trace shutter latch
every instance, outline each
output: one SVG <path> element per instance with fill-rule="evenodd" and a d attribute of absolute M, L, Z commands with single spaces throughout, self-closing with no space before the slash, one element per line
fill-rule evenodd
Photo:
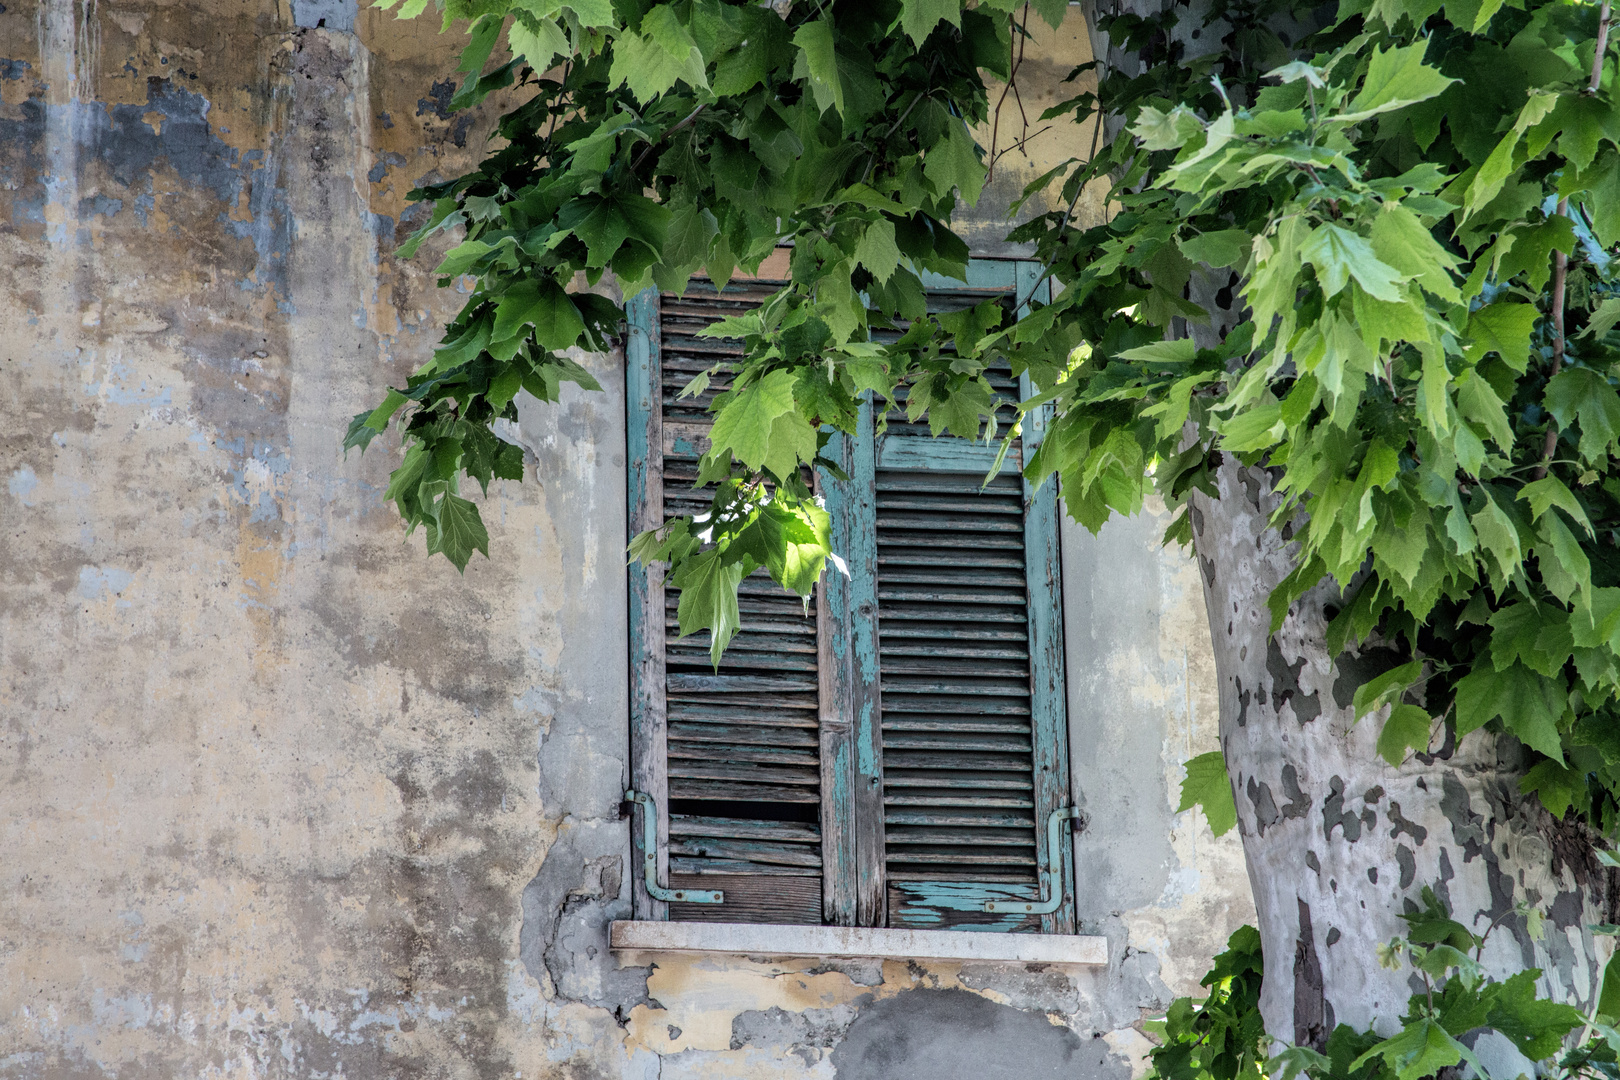
<path fill-rule="evenodd" d="M 1050 896 L 1038 902 L 986 900 L 983 905 L 983 911 L 994 913 L 1050 914 L 1058 910 L 1063 901 L 1067 875 L 1062 852 L 1061 824 L 1064 820 L 1079 819 L 1082 813 L 1078 807 L 1058 807 L 1049 816 L 1047 827 L 1047 846 L 1048 880 L 1052 891 Z"/>
<path fill-rule="evenodd" d="M 705 904 L 723 904 L 724 894 L 721 890 L 668 889 L 657 884 L 657 811 L 655 802 L 648 794 L 633 790 L 626 790 L 624 797 L 627 802 L 638 804 L 642 807 L 642 840 L 645 886 L 650 896 L 655 900 Z"/>

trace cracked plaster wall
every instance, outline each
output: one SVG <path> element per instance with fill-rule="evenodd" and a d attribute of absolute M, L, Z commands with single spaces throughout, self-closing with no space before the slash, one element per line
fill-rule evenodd
<path fill-rule="evenodd" d="M 6 0 L 0 12 L 0 474 L 0 1077 L 847 1077 L 1126 1077 L 1140 1067 L 1140 1016 L 1186 991 L 1249 904 L 1234 836 L 1215 842 L 1200 818 L 1172 813 L 1180 760 L 1214 746 L 1214 683 L 1194 567 L 1177 553 L 1158 554 L 1150 517 L 1065 537 L 1075 781 L 1090 822 L 1077 845 L 1083 930 L 1109 937 L 1107 969 L 611 955 L 605 924 L 627 914 L 626 829 L 617 816 L 627 742 L 622 373 L 618 356 L 589 359 L 608 392 L 523 411 L 531 477 L 484 497 L 495 561 L 474 560 L 464 578 L 425 558 L 382 501 L 393 440 L 345 460 L 338 447 L 346 418 L 424 359 L 459 297 L 433 288 L 431 254 L 407 264 L 392 254 L 417 217 L 404 191 L 471 165 L 495 111 L 447 115 L 456 42 L 341 0 Z M 1031 51 L 1024 97 L 1031 112 L 1074 90 L 1057 81 L 1087 56 L 1078 22 L 1047 52 Z M 1049 139 L 991 183 L 992 202 L 1071 149 Z M 967 232 L 992 234 L 984 213 Z"/>

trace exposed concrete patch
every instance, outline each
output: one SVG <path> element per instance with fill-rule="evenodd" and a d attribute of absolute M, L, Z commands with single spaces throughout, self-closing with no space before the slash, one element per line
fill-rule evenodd
<path fill-rule="evenodd" d="M 830 1056 L 838 1080 L 1030 1080 L 1045 1077 L 1085 1080 L 1126 1077 L 1130 1073 L 1114 1057 L 1112 1050 L 1101 1037 L 1084 1040 L 1067 1028 L 1051 1024 L 1047 1019 L 959 990 L 917 990 L 878 1002 L 862 1012 Z"/>

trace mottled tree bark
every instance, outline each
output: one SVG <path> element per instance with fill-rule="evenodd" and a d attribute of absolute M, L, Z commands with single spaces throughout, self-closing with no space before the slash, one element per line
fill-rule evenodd
<path fill-rule="evenodd" d="M 1326 626 L 1342 597 L 1330 579 L 1297 602 L 1276 635 L 1271 634 L 1267 596 L 1293 568 L 1297 545 L 1267 523 L 1278 502 L 1264 469 L 1244 468 L 1229 456 L 1218 470 L 1219 500 L 1196 495 L 1191 512 L 1221 686 L 1220 729 L 1264 945 L 1266 974 L 1261 1007 L 1273 1037 L 1319 1047 L 1337 1022 L 1392 1033 L 1414 987 L 1410 969 L 1387 971 L 1377 961 L 1376 946 L 1404 933 L 1403 903 L 1430 884 L 1458 920 L 1481 933 L 1496 922 L 1483 954 L 1487 969 L 1500 976 L 1534 966 L 1544 970 L 1544 993 L 1583 1005 L 1593 993 L 1597 950 L 1588 924 L 1611 920 L 1610 875 L 1595 862 L 1583 827 L 1551 818 L 1533 797 L 1519 794 L 1520 751 L 1516 740 L 1478 731 L 1457 742 L 1438 731 L 1429 749 L 1392 768 L 1374 750 L 1385 711 L 1357 723 L 1350 703 L 1356 686 L 1408 658 L 1376 644 L 1333 657 L 1325 644 Z M 1514 908 L 1524 900 L 1548 915 L 1544 939 L 1534 942 Z"/>

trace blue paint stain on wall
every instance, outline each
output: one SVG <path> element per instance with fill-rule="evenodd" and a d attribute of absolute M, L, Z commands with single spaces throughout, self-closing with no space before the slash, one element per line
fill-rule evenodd
<path fill-rule="evenodd" d="M 122 208 L 123 204 L 122 200 L 103 195 L 97 195 L 93 197 L 80 199 L 78 210 L 78 216 L 81 221 L 94 216 L 101 215 L 112 219 Z"/>
<path fill-rule="evenodd" d="M 253 243 L 257 257 L 252 282 L 258 287 L 271 287 L 286 296 L 286 256 L 290 249 L 292 224 L 275 152 L 239 151 L 223 141 L 209 124 L 210 101 L 164 78 L 148 77 L 145 103 L 76 102 L 50 108 L 72 109 L 70 124 L 80 139 L 79 169 L 97 160 L 115 180 L 129 190 L 124 198 L 103 195 L 81 200 L 76 210 L 81 221 L 98 214 L 111 218 L 127 206 L 144 229 L 155 206 L 154 170 L 167 165 L 188 184 L 208 190 L 229 208 L 238 207 L 246 190 L 250 221 L 231 220 L 228 211 L 219 216 L 229 232 Z M 43 181 L 48 170 L 42 156 L 45 139 L 47 105 L 33 96 L 19 105 L 14 119 L 0 119 L 0 186 L 12 190 L 12 221 L 45 222 Z M 26 70 L 25 62 L 0 60 L 0 73 Z M 155 111 L 164 118 L 155 126 L 144 118 Z M 81 242 L 89 238 L 82 228 L 74 233 Z"/>
<path fill-rule="evenodd" d="M 88 565 L 81 568 L 79 576 L 78 594 L 85 599 L 94 600 L 106 594 L 120 595 L 132 582 L 134 576 L 131 572 L 115 567 L 100 567 Z"/>
<path fill-rule="evenodd" d="M 15 497 L 25 506 L 31 507 L 35 505 L 32 495 L 38 483 L 36 475 L 30 466 L 25 465 L 12 473 L 8 481 L 8 492 Z"/>
<path fill-rule="evenodd" d="M 12 59 L 0 58 L 0 80 L 21 80 L 31 66 L 27 61 Z"/>
<path fill-rule="evenodd" d="M 84 383 L 84 392 L 91 397 L 103 397 L 114 404 L 129 406 L 144 406 L 167 405 L 172 403 L 172 387 L 153 387 L 144 377 L 135 383 L 136 372 L 127 364 L 117 360 L 110 362 L 106 380 Z"/>
<path fill-rule="evenodd" d="M 404 156 L 394 152 L 383 152 L 368 173 L 368 180 L 374 184 L 384 179 L 390 167 L 398 167 L 407 164 L 407 160 Z"/>

